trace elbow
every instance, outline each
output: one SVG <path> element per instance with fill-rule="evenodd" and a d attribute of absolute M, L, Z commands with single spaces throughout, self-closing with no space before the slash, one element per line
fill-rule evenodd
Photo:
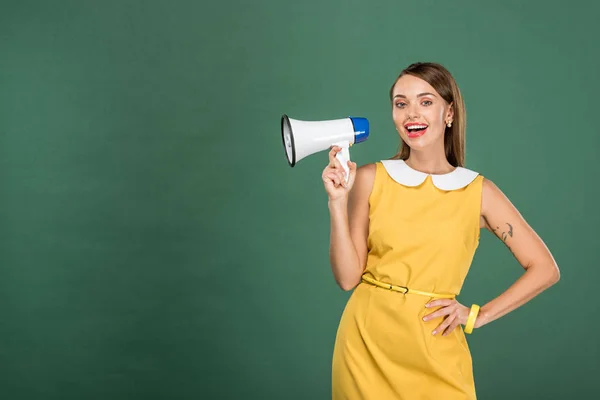
<path fill-rule="evenodd" d="M 553 271 L 550 281 L 552 285 L 556 284 L 560 279 L 560 271 L 557 265 L 554 265 Z"/>
<path fill-rule="evenodd" d="M 558 266 L 554 262 L 550 268 L 550 271 L 546 273 L 546 277 L 547 287 L 553 286 L 555 284 L 560 280 L 560 271 Z"/>
<path fill-rule="evenodd" d="M 352 290 L 356 285 L 343 284 L 339 284 L 339 286 L 343 291 L 347 292 Z"/>
<path fill-rule="evenodd" d="M 537 275 L 536 280 L 542 284 L 546 288 L 552 286 L 558 282 L 561 278 L 560 274 L 560 270 L 557 264 L 553 261 L 551 262 L 536 262 L 529 265 L 525 270 L 530 270 Z"/>
<path fill-rule="evenodd" d="M 350 291 L 356 287 L 360 281 L 360 279 L 356 280 L 352 280 L 348 279 L 349 280 L 339 280 L 337 283 L 340 288 L 344 291 Z"/>

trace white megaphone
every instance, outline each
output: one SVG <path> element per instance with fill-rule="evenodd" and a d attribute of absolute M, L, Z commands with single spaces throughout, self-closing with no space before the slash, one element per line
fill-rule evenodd
<path fill-rule="evenodd" d="M 340 162 L 345 171 L 345 180 L 349 180 L 349 168 L 347 162 L 350 158 L 349 147 L 367 140 L 369 133 L 369 123 L 366 118 L 356 117 L 350 117 L 341 119 L 320 121 L 305 121 L 293 119 L 284 114 L 281 119 L 281 126 L 283 143 L 289 164 L 292 168 L 300 160 L 309 155 L 328 149 L 332 146 L 340 146 L 343 150 L 337 153 L 336 157 Z"/>

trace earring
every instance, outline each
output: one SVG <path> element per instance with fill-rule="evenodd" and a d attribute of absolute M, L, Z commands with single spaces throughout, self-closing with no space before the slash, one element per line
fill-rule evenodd
<path fill-rule="evenodd" d="M 452 123 L 450 120 L 448 123 L 447 121 L 447 127 L 451 127 Z"/>

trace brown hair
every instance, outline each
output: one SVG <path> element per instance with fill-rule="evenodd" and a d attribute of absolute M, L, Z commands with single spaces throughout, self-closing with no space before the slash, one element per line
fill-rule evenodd
<path fill-rule="evenodd" d="M 411 75 L 424 80 L 430 84 L 441 96 L 448 104 L 452 104 L 454 114 L 451 128 L 445 127 L 445 131 L 444 144 L 446 157 L 449 163 L 456 167 L 464 167 L 465 159 L 466 112 L 463 100 L 460 91 L 456 82 L 448 70 L 440 64 L 427 62 L 425 63 L 418 62 L 410 65 L 401 72 L 390 89 L 390 101 L 393 101 L 393 90 L 395 85 L 400 78 L 405 75 Z M 410 154 L 410 148 L 401 138 L 401 144 L 398 153 L 391 159 L 398 159 L 407 160 Z"/>

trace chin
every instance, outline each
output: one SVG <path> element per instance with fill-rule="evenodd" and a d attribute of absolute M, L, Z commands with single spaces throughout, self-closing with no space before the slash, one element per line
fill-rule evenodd
<path fill-rule="evenodd" d="M 413 138 L 403 137 L 404 142 L 412 149 L 419 150 L 426 148 L 430 145 L 429 141 L 423 137 L 415 138 Z"/>
<path fill-rule="evenodd" d="M 404 141 L 411 149 L 420 150 L 428 148 L 435 145 L 438 140 L 442 141 L 442 148 L 444 139 L 443 135 L 440 137 L 436 135 L 429 135 L 426 133 L 425 135 L 415 138 L 410 138 L 406 135 L 401 136 Z"/>

